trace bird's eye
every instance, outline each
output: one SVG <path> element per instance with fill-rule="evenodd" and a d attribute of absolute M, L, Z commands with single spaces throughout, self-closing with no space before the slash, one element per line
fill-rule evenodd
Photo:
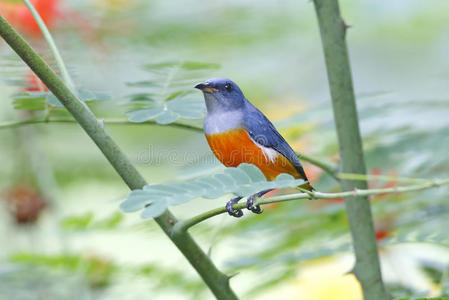
<path fill-rule="evenodd" d="M 226 83 L 225 86 L 224 86 L 227 91 L 230 92 L 232 91 L 232 85 L 230 83 Z"/>

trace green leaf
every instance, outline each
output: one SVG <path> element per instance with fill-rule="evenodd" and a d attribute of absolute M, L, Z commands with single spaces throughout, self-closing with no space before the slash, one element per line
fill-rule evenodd
<path fill-rule="evenodd" d="M 46 100 L 47 104 L 48 104 L 55 107 L 63 107 L 62 103 L 58 100 L 56 96 L 51 93 L 47 93 Z"/>
<path fill-rule="evenodd" d="M 160 215 L 168 205 L 178 205 L 192 200 L 199 197 L 214 199 L 230 193 L 245 197 L 267 189 L 292 187 L 300 185 L 305 182 L 301 179 L 295 179 L 287 174 L 281 174 L 273 181 L 267 181 L 260 170 L 256 166 L 248 164 L 242 164 L 235 168 L 228 168 L 221 172 L 210 176 L 201 177 L 193 180 L 179 183 L 148 185 L 141 190 L 135 190 L 130 193 L 125 201 L 121 203 L 120 207 L 125 212 L 132 212 L 143 208 L 142 217 L 147 218 Z"/>
<path fill-rule="evenodd" d="M 204 102 L 204 100 L 199 98 L 197 99 L 187 98 L 189 99 L 183 98 L 179 98 L 174 100 L 167 102 L 167 108 L 172 111 L 178 114 L 181 118 L 188 119 L 201 119 L 205 116 L 206 108 Z"/>
<path fill-rule="evenodd" d="M 13 102 L 12 102 L 14 109 L 29 110 L 44 110 L 46 106 L 45 98 L 47 94 L 48 93 L 40 92 L 27 92 L 25 93 L 24 93 L 13 95 Z"/>
<path fill-rule="evenodd" d="M 128 112 L 127 114 L 129 117 L 129 121 L 131 122 L 135 122 L 139 123 L 140 122 L 144 122 L 152 119 L 156 117 L 162 113 L 163 111 L 163 107 L 161 106 L 153 106 L 155 107 Z"/>
<path fill-rule="evenodd" d="M 128 83 L 127 86 L 145 89 L 139 93 L 131 94 L 128 98 L 130 99 L 124 104 L 131 107 L 131 112 L 127 113 L 131 122 L 142 122 L 154 119 L 158 123 L 163 125 L 173 123 L 180 119 L 196 120 L 203 118 L 206 110 L 203 98 L 201 94 L 193 88 L 194 84 L 208 76 L 201 72 L 219 68 L 218 64 L 191 61 L 181 62 L 168 61 L 159 63 L 146 65 L 144 70 L 151 71 L 150 77 L 147 80 Z M 196 97 L 190 95 L 194 93 L 198 93 Z M 157 114 L 153 114 L 156 109 Z"/>
<path fill-rule="evenodd" d="M 130 82 L 128 82 L 125 84 L 131 87 L 159 87 L 160 85 L 160 84 L 154 81 L 148 80 L 144 81 Z"/>
<path fill-rule="evenodd" d="M 185 96 L 192 93 L 194 91 L 177 91 L 171 94 L 165 99 L 163 100 L 168 101 L 172 100 L 181 96 Z"/>
<path fill-rule="evenodd" d="M 86 102 L 93 101 L 103 101 L 110 100 L 110 96 L 108 94 L 101 92 L 94 91 L 83 89 L 79 89 L 77 90 L 78 96 L 81 100 Z"/>
<path fill-rule="evenodd" d="M 155 102 L 154 95 L 153 95 L 149 93 L 136 93 L 129 95 L 130 101 L 130 102 L 135 103 L 141 103 L 152 104 Z"/>
<path fill-rule="evenodd" d="M 94 217 L 92 213 L 88 213 L 83 215 L 77 216 L 72 216 L 64 219 L 61 223 L 61 225 L 64 229 L 69 230 L 73 230 L 86 229 L 91 223 Z"/>
<path fill-rule="evenodd" d="M 144 219 L 150 218 L 154 218 L 158 217 L 166 210 L 168 205 L 166 200 L 164 199 L 159 198 L 152 201 L 146 205 L 141 214 L 141 217 Z"/>
<path fill-rule="evenodd" d="M 252 166 L 254 165 L 246 164 L 242 164 L 240 168 L 241 169 L 247 174 L 252 182 L 265 181 L 265 177 L 262 172 L 257 168 L 253 168 Z"/>
<path fill-rule="evenodd" d="M 181 64 L 181 68 L 188 70 L 195 70 L 214 69 L 219 69 L 220 67 L 220 65 L 219 64 L 211 63 L 197 62 L 191 61 L 187 61 Z"/>
<path fill-rule="evenodd" d="M 128 196 L 126 201 L 122 202 L 120 206 L 120 209 L 125 212 L 133 212 L 141 209 L 144 208 L 145 204 L 147 204 L 151 194 L 144 190 L 133 190 Z"/>
<path fill-rule="evenodd" d="M 156 63 L 152 64 L 148 64 L 144 66 L 144 69 L 149 70 L 159 69 L 164 68 L 178 66 L 179 64 L 179 62 L 172 61 L 168 61 L 166 62 Z"/>
<path fill-rule="evenodd" d="M 155 103 L 149 108 L 144 106 L 140 109 L 136 109 L 127 113 L 130 122 L 143 122 L 154 119 L 159 124 L 169 124 L 174 122 L 181 118 L 188 119 L 199 119 L 203 118 L 205 111 L 204 101 L 200 101 L 192 99 L 178 99 L 180 98 L 166 102 L 166 106 L 164 103 Z M 141 103 L 145 103 L 144 99 Z"/>
<path fill-rule="evenodd" d="M 22 93 L 13 95 L 13 105 L 15 109 L 34 110 L 43 110 L 46 108 L 46 104 L 50 105 L 54 107 L 63 107 L 62 103 L 50 92 L 30 91 Z M 108 95 L 104 93 L 82 89 L 76 90 L 81 101 L 102 101 L 110 99 Z"/>
<path fill-rule="evenodd" d="M 159 114 L 156 118 L 156 122 L 160 124 L 169 124 L 174 122 L 180 118 L 179 114 L 169 110 L 164 110 L 163 113 Z"/>
<path fill-rule="evenodd" d="M 245 167 L 243 170 L 241 166 L 240 168 L 229 168 L 225 169 L 224 173 L 231 177 L 237 182 L 241 185 L 243 185 L 251 183 L 251 178 L 247 175 L 248 167 Z"/>

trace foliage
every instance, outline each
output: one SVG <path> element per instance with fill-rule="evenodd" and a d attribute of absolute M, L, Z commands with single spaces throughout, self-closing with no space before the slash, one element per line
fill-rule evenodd
<path fill-rule="evenodd" d="M 167 124 L 172 123 L 180 119 L 200 119 L 204 116 L 205 110 L 204 101 L 198 97 L 192 97 L 193 88 L 194 84 L 204 80 L 206 71 L 210 71 L 219 68 L 218 64 L 188 61 L 184 62 L 165 62 L 146 65 L 144 69 L 149 73 L 150 77 L 148 80 L 127 83 L 129 86 L 143 88 L 143 91 L 130 95 L 126 105 L 132 108 L 127 114 L 130 122 L 143 122 L 154 119 L 158 124 Z"/>
<path fill-rule="evenodd" d="M 61 221 L 61 227 L 65 230 L 69 231 L 82 230 L 110 230 L 115 229 L 119 227 L 123 220 L 123 214 L 119 212 L 114 213 L 108 217 L 100 220 L 94 220 L 94 214 L 91 212 L 81 215 L 71 216 L 66 218 Z"/>
<path fill-rule="evenodd" d="M 16 272 L 29 269 L 39 270 L 44 274 L 48 272 L 62 271 L 66 273 L 55 273 L 62 277 L 67 277 L 74 274 L 85 276 L 90 287 L 96 289 L 103 289 L 117 280 L 127 279 L 131 276 L 142 279 L 148 279 L 148 283 L 155 291 L 163 291 L 175 287 L 184 293 L 187 292 L 197 299 L 202 299 L 204 295 L 205 287 L 199 280 L 190 278 L 179 271 L 172 269 L 168 269 L 158 264 L 152 263 L 148 263 L 140 265 L 120 265 L 114 262 L 98 257 L 72 254 L 60 255 L 48 255 L 29 253 L 19 253 L 12 256 L 10 260 L 14 265 L 20 267 Z M 0 272 L 1 275 L 8 272 Z"/>
<path fill-rule="evenodd" d="M 88 37 L 81 49 L 76 47 L 63 49 L 72 64 L 91 62 L 82 54 L 92 50 L 102 57 L 115 57 L 117 51 L 102 48 L 103 39 L 120 40 L 115 46 L 135 60 L 143 60 L 136 54 L 142 52 L 142 47 L 133 48 L 136 44 L 150 46 L 151 56 L 159 58 L 146 74 L 150 78 L 132 83 L 125 89 L 116 87 L 126 80 L 134 80 L 135 71 L 128 64 L 126 72 L 122 72 L 123 65 L 119 63 L 110 68 L 118 77 L 106 76 L 100 88 L 120 99 L 119 91 L 123 93 L 140 89 L 125 100 L 130 120 L 134 111 L 138 121 L 156 120 L 162 102 L 170 112 L 158 120 L 168 124 L 175 119 L 201 118 L 204 112 L 203 100 L 187 92 L 195 83 L 211 76 L 214 67 L 191 70 L 175 66 L 180 62 L 171 62 L 166 66 L 158 66 L 161 57 L 183 57 L 197 59 L 207 53 L 207 59 L 219 62 L 245 86 L 245 93 L 254 94 L 250 98 L 271 117 L 280 117 L 276 125 L 294 148 L 337 163 L 336 145 L 330 105 L 322 91 L 325 79 L 315 73 L 321 72 L 322 57 L 316 49 L 316 24 L 300 3 L 295 2 L 295 10 L 288 3 L 274 9 L 266 3 L 256 6 L 244 3 L 226 5 L 215 11 L 213 2 L 202 4 L 200 13 L 207 21 L 197 21 L 198 14 L 182 9 L 163 13 L 155 0 L 152 14 L 140 8 L 129 18 L 130 11 L 128 6 L 107 17 L 100 22 L 85 25 L 102 38 Z M 395 13 L 374 15 L 361 4 L 350 4 L 343 11 L 351 25 L 365 24 L 364 30 L 350 30 L 353 64 L 358 94 L 358 107 L 365 147 L 365 156 L 371 173 L 375 168 L 383 175 L 432 178 L 447 177 L 449 162 L 447 154 L 449 125 L 446 117 L 448 108 L 447 89 L 436 90 L 438 83 L 447 81 L 447 73 L 432 62 L 443 58 L 441 49 L 429 42 L 416 39 L 415 33 L 442 44 L 437 38 L 446 19 L 442 17 L 447 9 L 438 9 L 437 3 L 423 9 L 407 5 L 407 14 L 398 19 Z M 196 237 L 215 249 L 223 250 L 224 264 L 234 272 L 264 274 L 264 278 L 259 278 L 246 290 L 251 297 L 295 278 L 303 263 L 319 257 L 335 255 L 349 250 L 348 228 L 342 201 L 303 201 L 267 206 L 263 215 L 249 215 L 237 221 L 224 218 L 221 223 L 212 220 L 192 229 Z M 44 125 L 34 134 L 44 145 L 63 196 L 67 191 L 88 192 L 76 197 L 80 208 L 95 202 L 101 210 L 116 205 L 105 192 L 91 193 L 90 186 L 118 186 L 117 179 L 103 159 L 77 136 L 78 127 Z M 447 247 L 448 241 L 444 229 L 447 224 L 447 188 L 413 194 L 376 196 L 372 200 L 376 228 L 386 236 L 379 239 L 380 248 L 407 243 L 427 243 Z M 170 135 L 176 130 L 147 127 L 114 127 L 113 132 L 133 160 L 143 143 L 159 143 L 161 147 L 207 151 L 200 146 L 201 137 L 193 134 Z M 1 57 L 2 82 L 21 91 L 11 102 L 22 110 L 49 109 L 52 117 L 64 110 L 49 105 L 46 92 L 28 91 L 27 70 L 19 60 Z M 122 214 L 113 214 L 102 219 L 91 213 L 77 213 L 61 221 L 65 243 L 74 240 L 70 233 L 75 232 L 78 238 L 95 230 L 117 229 L 124 223 Z M 5 130 L 2 136 L 3 179 L 9 181 L 15 164 L 15 142 Z M 176 273 L 177 280 L 163 282 L 165 268 L 151 265 L 148 285 L 157 283 L 166 290 L 192 280 L 187 274 Z M 181 169 L 155 165 L 139 165 L 146 177 L 168 183 Z M 314 185 L 321 191 L 337 191 L 337 184 L 319 170 Z M 301 104 L 297 91 L 311 99 L 306 110 L 292 116 L 286 112 Z M 55 209 L 47 213 L 46 217 L 57 218 L 57 209 L 70 210 L 65 197 L 57 197 Z M 182 91 L 173 101 L 162 96 L 163 86 L 171 73 L 173 77 L 166 87 L 173 92 Z M 25 274 L 41 279 L 43 273 L 28 269 L 17 278 L 36 286 Z M 148 231 L 154 230 L 150 222 L 142 222 L 138 231 L 142 239 L 148 239 Z M 18 251 L 8 245 L 21 244 L 21 240 L 5 235 L 5 252 Z M 101 114 L 117 117 L 114 110 L 121 110 L 115 103 L 107 103 Z M 419 292 L 391 286 L 390 291 L 403 291 L 406 298 L 420 297 Z M 276 47 L 291 39 L 303 39 L 300 47 Z M 46 236 L 59 230 L 44 230 L 34 233 L 46 245 Z M 447 296 L 447 274 L 441 278 L 442 297 Z M 383 183 L 370 181 L 371 187 L 394 185 L 394 180 Z M 63 40 L 78 30 L 60 33 L 56 41 Z M 65 287 L 70 285 L 56 276 L 50 281 Z M 420 80 L 419 84 L 399 85 L 412 77 Z M 295 93 L 295 98 L 286 105 L 277 105 L 290 96 Z M 89 79 L 89 75 L 81 68 L 73 72 Z M 185 203 L 203 209 L 201 200 Z M 388 52 L 376 51 L 380 39 Z M 164 246 L 163 237 L 152 236 L 158 245 Z M 82 12 L 97 11 L 79 3 Z M 175 46 L 181 48 L 182 53 L 172 53 Z M 49 229 L 47 221 L 38 227 Z M 422 46 L 419 51 L 412 51 L 417 44 Z M 214 206 L 220 207 L 225 203 L 216 201 Z M 11 101 L 3 94 L 4 104 Z M 98 24 L 108 24 L 102 28 L 94 28 Z M 31 144 L 32 152 L 39 145 Z M 431 88 L 426 89 L 426 77 Z M 135 268 L 144 272 L 145 266 Z M 382 9 L 391 12 L 386 4 Z M 206 170 L 214 177 L 213 169 Z M 1 272 L 3 280 L 8 272 Z M 429 62 L 426 53 L 434 59 Z M 29 287 L 24 285 L 17 293 Z M 177 182 L 166 184 L 175 187 Z M 395 49 L 400 50 L 395 58 Z M 412 56 L 416 52 L 422 56 Z"/>
<path fill-rule="evenodd" d="M 53 107 L 57 107 L 59 108 L 63 107 L 57 98 L 50 92 L 42 92 L 29 91 L 13 95 L 12 96 L 14 109 L 29 110 L 45 110 L 47 105 Z M 101 101 L 108 100 L 109 96 L 101 92 L 96 92 L 82 89 L 78 89 L 77 92 L 81 100 L 85 102 L 97 101 Z"/>
<path fill-rule="evenodd" d="M 116 271 L 116 267 L 110 262 L 101 258 L 95 257 L 83 257 L 76 255 L 62 255 L 58 256 L 40 255 L 23 253 L 14 255 L 10 258 L 13 263 L 28 264 L 35 267 L 44 266 L 63 269 L 70 271 L 82 270 L 85 274 L 91 287 L 94 288 L 101 288 L 107 286 L 110 282 L 111 278 Z"/>
<path fill-rule="evenodd" d="M 304 181 L 300 179 L 294 179 L 290 174 L 281 174 L 273 181 L 267 181 L 264 175 L 256 166 L 249 164 L 241 164 L 235 168 L 227 168 L 222 172 L 212 176 L 202 177 L 189 182 L 183 182 L 171 184 L 146 185 L 142 190 L 133 190 L 126 199 L 120 206 L 123 211 L 128 212 L 132 212 L 143 209 L 141 214 L 142 218 L 153 218 L 158 216 L 164 212 L 168 205 L 178 205 L 192 200 L 196 198 L 201 197 L 212 199 L 231 193 L 244 197 L 252 195 L 263 190 L 279 188 L 294 187 L 303 183 Z"/>
<path fill-rule="evenodd" d="M 18 88 L 20 92 L 11 95 L 12 103 L 14 109 L 21 110 L 27 110 L 36 111 L 45 110 L 49 108 L 63 108 L 63 105 L 59 101 L 31 71 L 27 68 L 23 62 L 19 61 L 17 57 L 7 56 L 0 56 L 0 79 L 10 86 Z M 102 101 L 109 100 L 110 96 L 106 93 L 83 88 L 79 88 L 75 91 L 81 100 L 87 103 L 94 101 Z"/>

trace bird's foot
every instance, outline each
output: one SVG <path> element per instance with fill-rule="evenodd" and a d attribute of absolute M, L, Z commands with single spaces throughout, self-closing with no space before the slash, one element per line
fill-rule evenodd
<path fill-rule="evenodd" d="M 238 218 L 243 216 L 243 211 L 240 209 L 236 210 L 232 208 L 232 205 L 239 203 L 237 202 L 243 197 L 236 197 L 230 200 L 226 203 L 226 209 L 230 216 L 232 216 Z"/>
<path fill-rule="evenodd" d="M 256 197 L 261 197 L 269 192 L 273 190 L 274 189 L 269 189 L 257 193 L 249 197 L 248 197 L 246 205 L 247 209 L 252 211 L 252 212 L 257 214 L 261 214 L 263 211 L 260 207 L 260 205 L 258 205 L 254 206 L 254 201 Z"/>
<path fill-rule="evenodd" d="M 247 209 L 252 211 L 253 213 L 257 214 L 261 214 L 263 212 L 260 206 L 258 205 L 254 206 L 254 201 L 257 195 L 259 194 L 255 194 L 248 197 L 246 204 Z"/>

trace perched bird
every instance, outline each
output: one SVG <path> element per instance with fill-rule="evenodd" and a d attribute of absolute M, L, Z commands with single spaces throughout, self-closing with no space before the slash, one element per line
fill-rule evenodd
<path fill-rule="evenodd" d="M 203 92 L 207 110 L 207 114 L 204 121 L 204 131 L 209 145 L 215 156 L 227 167 L 236 167 L 243 162 L 253 164 L 259 168 L 268 180 L 272 180 L 282 173 L 287 173 L 298 179 L 308 180 L 303 168 L 296 154 L 264 114 L 247 100 L 238 86 L 231 80 L 224 78 L 213 78 L 194 86 Z M 254 213 L 262 213 L 261 207 L 253 205 L 255 197 L 260 197 L 271 190 L 265 190 L 248 197 L 246 207 Z M 237 197 L 226 203 L 226 209 L 231 216 L 240 217 L 244 214 L 242 210 L 233 210 L 232 205 L 238 202 L 243 197 Z M 314 190 L 307 181 L 301 188 Z"/>

